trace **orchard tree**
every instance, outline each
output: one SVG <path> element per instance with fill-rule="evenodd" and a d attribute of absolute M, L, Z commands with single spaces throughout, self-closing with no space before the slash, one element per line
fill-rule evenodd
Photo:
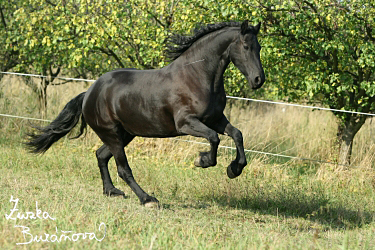
<path fill-rule="evenodd" d="M 16 5 L 16 1 L 2 1 L 0 4 L 0 65 L 0 71 L 8 71 L 18 65 L 19 61 L 19 38 L 18 40 L 19 31 L 14 19 L 14 15 L 13 14 L 17 7 Z M 4 74 L 0 74 L 0 81 L 2 78 Z"/>
<path fill-rule="evenodd" d="M 266 35 L 262 50 L 265 54 L 265 66 L 268 70 L 268 82 L 278 86 L 278 96 L 286 98 L 292 101 L 301 100 L 317 101 L 324 105 L 334 109 L 342 109 L 359 112 L 371 113 L 375 112 L 375 7 L 374 1 L 360 0 L 321 0 L 293 1 L 259 0 L 251 7 L 255 12 L 255 14 L 263 18 Z M 365 122 L 368 116 L 348 113 L 333 112 L 338 121 L 337 140 L 339 150 L 338 159 L 339 164 L 349 164 L 351 155 L 354 137 Z"/>
<path fill-rule="evenodd" d="M 59 20 L 52 7 L 44 2 L 29 0 L 23 0 L 13 3 L 16 8 L 7 14 L 13 17 L 13 24 L 17 29 L 16 38 L 12 39 L 17 41 L 18 63 L 14 70 L 23 72 L 40 74 L 47 77 L 40 78 L 36 81 L 30 78 L 25 78 L 25 83 L 37 94 L 40 112 L 44 118 L 47 111 L 47 88 L 56 78 L 61 72 L 67 61 L 67 55 L 69 55 L 70 51 L 66 44 L 61 42 L 64 38 L 74 42 L 74 37 L 66 29 L 61 32 Z M 7 41 L 6 46 L 11 46 L 11 41 Z"/>

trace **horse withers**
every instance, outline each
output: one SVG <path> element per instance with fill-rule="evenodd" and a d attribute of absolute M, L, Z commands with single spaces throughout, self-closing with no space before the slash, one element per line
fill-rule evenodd
<path fill-rule="evenodd" d="M 103 145 L 97 150 L 96 154 L 103 184 L 103 193 L 109 196 L 124 196 L 124 192 L 114 187 L 108 169 L 108 160 L 114 156 L 119 176 L 126 182 L 138 197 L 142 205 L 158 207 L 158 200 L 142 190 L 133 177 L 124 149 L 136 136 L 162 138 L 189 135 L 206 138 L 211 146 L 210 151 L 200 153 L 194 164 L 204 168 L 216 165 L 217 150 L 220 141 L 217 133 L 229 135 L 234 140 L 237 150 L 236 157 L 227 168 L 228 178 L 238 177 L 247 163 L 244 151 L 242 133 L 229 123 L 223 113 L 226 103 L 226 94 L 224 90 L 223 74 L 231 61 L 246 77 L 252 89 L 260 88 L 266 80 L 260 59 L 261 46 L 256 38 L 261 25 L 251 26 L 246 20 L 242 23 L 233 22 L 208 25 L 196 30 L 192 36 L 175 35 L 170 40 L 167 52 L 172 62 L 163 69 L 151 70 L 118 69 L 102 75 L 87 91 L 80 94 L 69 102 L 53 122 L 31 135 L 27 143 L 34 153 L 43 153 L 55 142 L 72 130 L 81 119 L 80 137 L 88 124 L 102 140 Z"/>

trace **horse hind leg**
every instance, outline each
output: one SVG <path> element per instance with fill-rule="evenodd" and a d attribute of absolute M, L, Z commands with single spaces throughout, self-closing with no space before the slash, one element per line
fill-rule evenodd
<path fill-rule="evenodd" d="M 109 150 L 115 159 L 119 176 L 125 181 L 132 190 L 138 197 L 142 205 L 149 207 L 159 207 L 159 203 L 157 199 L 147 194 L 137 183 L 134 178 L 125 153 L 124 148 L 127 145 L 133 140 L 134 136 L 127 133 L 122 127 L 118 127 L 112 130 L 108 130 L 105 132 L 102 131 L 98 134 Z"/>
<path fill-rule="evenodd" d="M 107 195 L 108 196 L 121 196 L 125 197 L 125 193 L 122 191 L 114 187 L 108 169 L 108 163 L 110 159 L 113 155 L 112 154 L 106 145 L 104 143 L 96 152 L 96 156 L 98 161 L 98 165 L 100 170 L 101 176 L 103 183 L 103 194 Z"/>

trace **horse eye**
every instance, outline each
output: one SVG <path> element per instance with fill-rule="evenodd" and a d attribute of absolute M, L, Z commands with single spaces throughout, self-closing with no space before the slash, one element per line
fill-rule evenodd
<path fill-rule="evenodd" d="M 247 50 L 249 49 L 249 46 L 245 45 L 244 44 L 244 49 Z"/>

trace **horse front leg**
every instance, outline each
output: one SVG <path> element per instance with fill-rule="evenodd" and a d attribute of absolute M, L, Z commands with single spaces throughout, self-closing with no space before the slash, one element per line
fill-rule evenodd
<path fill-rule="evenodd" d="M 225 134 L 229 136 L 234 140 L 236 147 L 237 152 L 235 160 L 233 160 L 227 169 L 227 174 L 230 179 L 238 177 L 241 174 L 243 169 L 247 164 L 247 162 L 244 150 L 243 141 L 243 137 L 241 131 L 236 128 L 230 124 L 230 123 L 224 115 L 223 116 L 221 120 L 220 120 L 218 124 L 216 124 L 215 129 L 218 133 Z"/>
<path fill-rule="evenodd" d="M 229 135 L 234 141 L 236 146 L 237 154 L 235 160 L 231 162 L 227 169 L 227 174 L 230 179 L 235 178 L 241 174 L 243 169 L 247 164 L 247 162 L 244 150 L 243 141 L 243 137 L 241 131 L 236 128 L 229 123 L 228 123 L 227 127 L 226 125 L 225 133 Z"/>
<path fill-rule="evenodd" d="M 183 121 L 178 122 L 178 124 L 182 124 L 177 129 L 182 133 L 198 137 L 202 137 L 208 140 L 211 146 L 210 151 L 206 152 L 201 152 L 198 158 L 194 161 L 195 166 L 200 167 L 206 168 L 211 166 L 215 166 L 217 163 L 217 151 L 220 140 L 217 133 L 212 129 L 208 127 L 195 117 L 191 117 L 187 116 Z"/>

